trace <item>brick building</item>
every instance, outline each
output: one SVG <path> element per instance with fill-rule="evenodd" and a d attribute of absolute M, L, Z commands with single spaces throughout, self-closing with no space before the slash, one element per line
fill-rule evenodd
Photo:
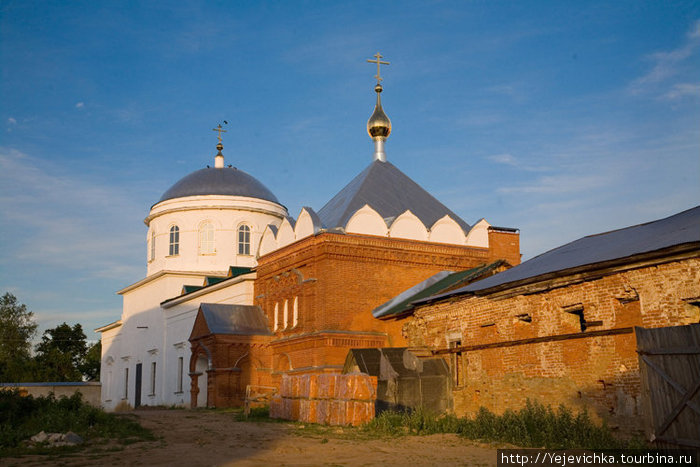
<path fill-rule="evenodd" d="M 512 265 L 520 263 L 518 230 L 494 228 L 484 219 L 468 224 L 387 160 L 384 145 L 392 126 L 382 108 L 378 83 L 375 109 L 366 126 L 374 144 L 374 160 L 318 211 L 305 206 L 295 220 L 267 187 L 247 173 L 224 164 L 220 126 L 215 165 L 189 174 L 173 185 L 151 209 L 146 219 L 148 260 L 147 277 L 121 290 L 125 305 L 120 319 L 98 329 L 102 334 L 102 404 L 107 410 L 147 405 L 227 406 L 240 404 L 248 386 L 278 387 L 283 374 L 340 372 L 349 349 L 406 345 L 399 322 L 374 320 L 372 310 L 410 286 L 443 271 L 459 271 L 502 260 Z"/>
<path fill-rule="evenodd" d="M 661 220 L 582 238 L 537 256 L 513 268 L 461 288 L 414 301 L 409 305 L 411 318 L 405 320 L 404 331 L 410 346 L 427 348 L 448 359 L 452 374 L 455 412 L 461 415 L 475 412 L 482 406 L 497 412 L 523 407 L 528 399 L 555 406 L 562 404 L 578 410 L 585 408 L 593 415 L 627 431 L 640 427 L 640 374 L 634 330 L 635 325 L 648 328 L 700 323 L 700 206 Z"/>

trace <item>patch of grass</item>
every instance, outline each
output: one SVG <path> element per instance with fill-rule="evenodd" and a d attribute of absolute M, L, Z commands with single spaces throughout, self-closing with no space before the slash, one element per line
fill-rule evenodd
<path fill-rule="evenodd" d="M 67 397 L 56 398 L 51 394 L 45 397 L 20 396 L 17 391 L 0 391 L 0 456 L 27 453 L 43 453 L 44 449 L 39 447 L 31 449 L 22 446 L 22 442 L 41 431 L 66 433 L 71 430 L 87 440 L 102 438 L 114 438 L 130 442 L 155 439 L 151 431 L 144 428 L 130 416 L 107 413 L 84 402 L 80 393 Z M 69 452 L 77 448 L 52 448 L 51 452 L 58 450 Z"/>
<path fill-rule="evenodd" d="M 517 411 L 507 411 L 498 416 L 482 408 L 477 415 L 460 426 L 459 433 L 467 438 L 506 442 L 524 447 L 542 447 L 550 449 L 574 449 L 578 448 L 599 449 L 614 449 L 627 447 L 628 443 L 614 437 L 611 431 L 605 424 L 599 426 L 593 422 L 585 411 L 575 415 L 567 408 L 560 406 L 556 411 L 549 407 L 528 401 L 525 407 Z"/>
<path fill-rule="evenodd" d="M 361 427 L 363 431 L 387 436 L 398 436 L 411 434 L 422 435 L 441 433 L 455 433 L 470 439 L 491 442 L 502 442 L 524 447 L 542 447 L 552 449 L 575 449 L 579 448 L 598 449 L 608 449 L 640 447 L 640 440 L 626 441 L 616 439 L 606 424 L 598 425 L 593 422 L 585 411 L 575 415 L 568 409 L 562 406 L 555 410 L 537 403 L 528 401 L 525 407 L 517 411 L 509 410 L 498 416 L 483 407 L 473 418 L 459 418 L 450 414 L 436 415 L 420 410 L 415 410 L 403 413 L 385 412 Z"/>

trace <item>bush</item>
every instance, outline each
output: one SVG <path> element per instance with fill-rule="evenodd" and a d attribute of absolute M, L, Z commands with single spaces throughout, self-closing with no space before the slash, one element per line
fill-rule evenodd
<path fill-rule="evenodd" d="M 55 398 L 53 394 L 45 397 L 20 396 L 17 391 L 4 391 L 0 392 L 0 451 L 19 446 L 22 441 L 42 431 L 63 433 L 73 431 L 85 439 L 108 437 L 124 440 L 128 438 L 154 439 L 152 433 L 133 420 L 105 412 L 84 402 L 81 394 L 77 393 L 70 397 Z"/>
<path fill-rule="evenodd" d="M 606 425 L 598 426 L 589 417 L 585 411 L 574 416 L 570 410 L 562 406 L 555 410 L 538 403 L 528 401 L 525 408 L 516 411 L 508 410 L 499 416 L 482 407 L 473 418 L 459 418 L 450 414 L 436 415 L 418 409 L 406 412 L 384 412 L 362 427 L 363 431 L 392 436 L 411 434 L 457 433 L 467 438 L 492 442 L 504 442 L 523 447 L 532 447 L 556 449 L 575 449 L 579 448 L 598 449 L 626 448 L 627 443 L 616 439 Z"/>

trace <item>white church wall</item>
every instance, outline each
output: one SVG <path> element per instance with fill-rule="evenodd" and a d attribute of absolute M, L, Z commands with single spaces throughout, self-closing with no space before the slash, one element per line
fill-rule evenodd
<path fill-rule="evenodd" d="M 421 221 L 409 209 L 396 218 L 389 229 L 389 237 L 426 241 L 428 240 L 428 231 Z"/>
<path fill-rule="evenodd" d="M 488 248 L 489 246 L 488 229 L 490 225 L 485 219 L 481 219 L 475 224 L 469 232 L 466 239 L 466 245 L 471 246 Z"/>
<path fill-rule="evenodd" d="M 122 325 L 102 332 L 103 345 L 101 378 L 103 382 L 103 406 L 108 410 L 114 410 L 121 404 L 135 405 L 136 373 L 136 364 L 142 364 L 141 405 L 188 405 L 190 400 L 189 358 L 190 354 L 189 338 L 200 303 L 252 304 L 254 273 L 231 279 L 231 283 L 220 283 L 211 287 L 210 292 L 194 292 L 190 299 L 174 300 L 161 306 L 161 302 L 180 296 L 182 285 L 202 285 L 204 278 L 202 274 L 171 274 L 167 273 L 121 292 L 125 301 Z M 124 390 L 127 367 L 129 371 L 127 397 Z M 152 388 L 151 374 L 155 362 L 155 388 Z M 183 382 L 181 389 L 178 383 L 181 376 Z M 180 373 L 180 358 L 182 358 L 182 373 Z"/>
<path fill-rule="evenodd" d="M 387 236 L 388 232 L 388 229 L 384 220 L 377 212 L 368 205 L 366 205 L 356 211 L 348 221 L 345 227 L 345 231 L 349 233 L 353 233 L 370 235 Z"/>
<path fill-rule="evenodd" d="M 429 240 L 432 242 L 440 243 L 464 245 L 466 240 L 465 235 L 458 223 L 447 215 L 446 215 L 434 223 L 430 230 Z"/>
<path fill-rule="evenodd" d="M 255 274 L 248 274 L 232 280 L 233 284 L 222 287 L 214 287 L 213 291 L 199 295 L 191 299 L 172 305 L 166 304 L 162 311 L 165 317 L 165 336 L 163 366 L 163 379 L 160 387 L 159 398 L 161 404 L 170 405 L 189 406 L 190 400 L 190 387 L 189 366 L 191 354 L 189 339 L 200 303 L 243 304 L 252 305 L 254 291 L 253 286 Z M 179 358 L 183 359 L 183 373 L 179 373 Z M 180 381 L 183 385 L 180 391 Z"/>
<path fill-rule="evenodd" d="M 226 271 L 230 265 L 252 267 L 256 264 L 255 255 L 267 224 L 279 225 L 286 211 L 281 205 L 267 201 L 234 196 L 196 196 L 167 200 L 154 206 L 149 216 L 145 221 L 149 227 L 147 235 L 147 275 L 163 270 L 198 271 Z M 200 241 L 200 229 L 205 222 L 211 222 L 214 226 L 213 238 L 214 247 L 212 252 L 207 251 Z M 250 245 L 248 253 L 239 254 L 238 229 L 243 223 L 250 228 Z M 170 228 L 176 224 L 179 228 L 179 241 L 177 254 L 170 255 Z M 155 232 L 155 257 L 151 259 L 151 232 Z"/>

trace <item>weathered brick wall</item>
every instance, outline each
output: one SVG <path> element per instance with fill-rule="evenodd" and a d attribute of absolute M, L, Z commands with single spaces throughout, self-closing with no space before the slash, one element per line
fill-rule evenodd
<path fill-rule="evenodd" d="M 277 418 L 330 425 L 351 425 L 356 426 L 367 422 L 374 418 L 377 389 L 377 378 L 360 373 L 334 374 L 283 375 L 281 380 L 280 394 L 273 397 L 270 406 L 270 418 Z"/>
<path fill-rule="evenodd" d="M 700 294 L 700 258 L 693 258 L 626 270 L 590 280 L 579 277 L 567 285 L 561 283 L 555 288 L 499 298 L 489 297 L 461 297 L 418 308 L 412 320 L 403 327 L 410 346 L 427 346 L 434 349 L 445 349 L 455 340 L 463 346 L 510 342 L 529 338 L 581 333 L 580 317 L 570 311 L 580 310 L 589 325 L 582 334 L 634 326 L 655 327 L 680 325 L 700 322 L 698 307 L 691 304 Z M 462 377 L 454 391 L 455 412 L 460 415 L 474 413 L 481 405 L 497 412 L 523 407 L 527 398 L 555 406 L 562 404 L 577 409 L 587 408 L 590 413 L 628 431 L 637 427 L 640 413 L 640 378 L 634 333 L 626 333 L 474 350 L 461 354 L 448 356 L 451 366 L 461 365 Z"/>

